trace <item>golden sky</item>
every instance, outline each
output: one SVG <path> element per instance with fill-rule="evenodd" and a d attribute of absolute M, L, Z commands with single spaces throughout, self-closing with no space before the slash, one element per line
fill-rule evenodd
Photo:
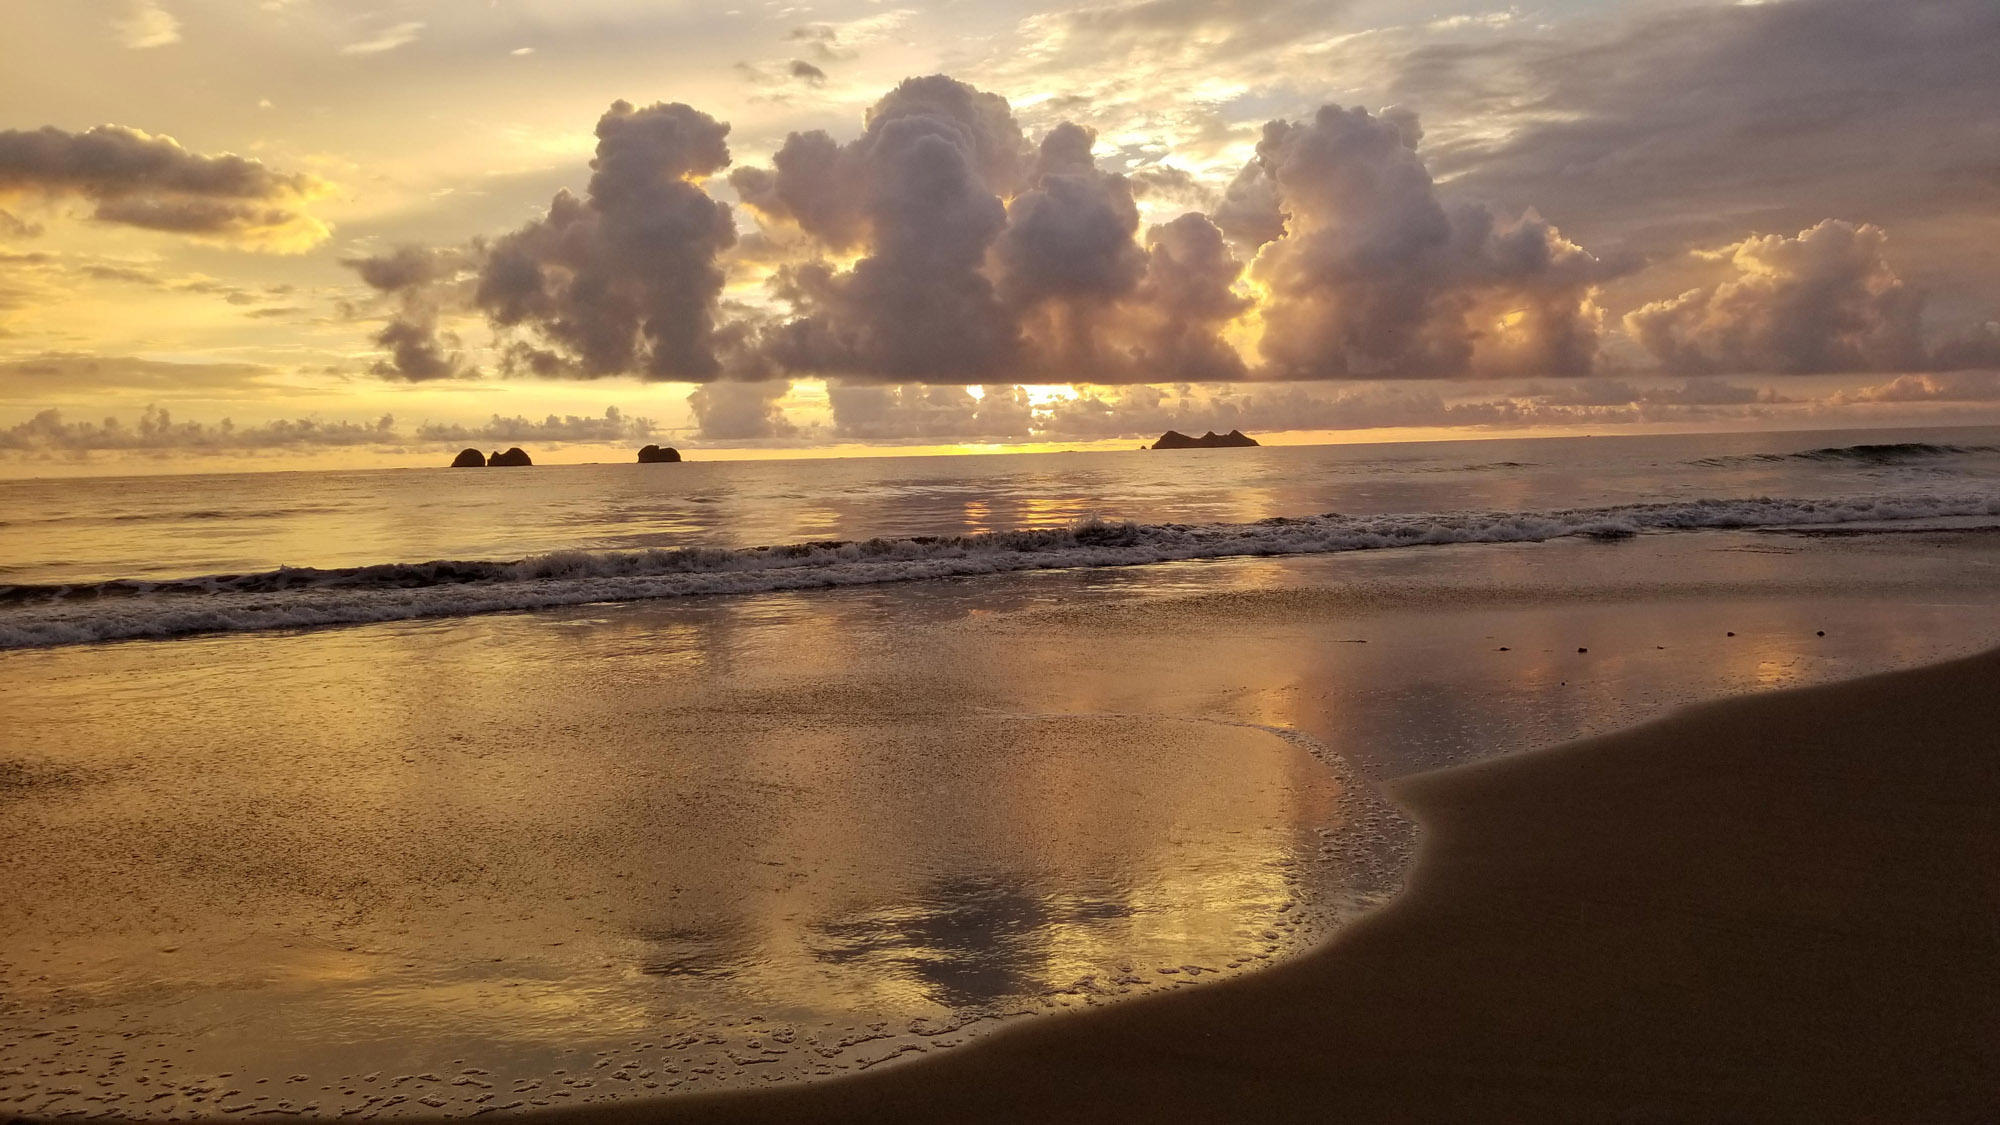
<path fill-rule="evenodd" d="M 1500 6 L 1463 0 L 1108 0 L 1084 4 L 938 2 L 708 3 L 623 0 L 82 0 L 15 6 L 0 62 L 0 473 L 436 462 L 461 446 L 526 445 L 545 461 L 613 459 L 648 441 L 731 455 L 1123 446 L 1166 429 L 1240 428 L 1285 441 L 1538 432 L 1822 427 L 2000 422 L 2000 11 L 1988 0 L 1598 0 Z"/>

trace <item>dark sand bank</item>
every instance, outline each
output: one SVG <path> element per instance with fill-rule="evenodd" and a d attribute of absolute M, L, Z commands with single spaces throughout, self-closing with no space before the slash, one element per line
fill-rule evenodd
<path fill-rule="evenodd" d="M 1390 793 L 1420 819 L 1427 837 L 1407 893 L 1321 950 L 1268 972 L 1098 1011 L 1023 1024 L 965 1051 L 817 1085 L 544 1114 L 554 1121 L 838 1121 L 1989 1120 L 2000 1110 L 2000 717 L 2000 652 L 1919 671 L 1705 706 L 1623 734 L 1401 780 Z"/>

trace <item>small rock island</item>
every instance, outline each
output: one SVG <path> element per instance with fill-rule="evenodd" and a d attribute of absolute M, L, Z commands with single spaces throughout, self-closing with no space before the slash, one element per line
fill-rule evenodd
<path fill-rule="evenodd" d="M 637 460 L 641 464 L 664 463 L 676 463 L 681 462 L 682 458 L 678 450 L 672 447 L 662 447 L 657 445 L 649 444 L 638 451 Z"/>
<path fill-rule="evenodd" d="M 1157 450 L 1258 447 L 1260 443 L 1244 434 L 1239 430 L 1232 429 L 1227 435 L 1219 435 L 1210 430 L 1198 439 L 1173 430 L 1168 431 L 1149 448 Z"/>
<path fill-rule="evenodd" d="M 490 455 L 487 461 L 488 467 L 523 467 L 532 466 L 533 462 L 528 454 L 519 447 L 512 447 L 504 452 L 496 452 Z"/>
<path fill-rule="evenodd" d="M 455 468 L 470 467 L 485 467 L 487 463 L 486 455 L 475 448 L 468 448 L 461 451 L 452 462 L 451 467 Z"/>

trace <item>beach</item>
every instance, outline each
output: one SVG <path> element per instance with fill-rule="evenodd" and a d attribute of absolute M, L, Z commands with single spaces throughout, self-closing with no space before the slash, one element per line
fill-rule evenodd
<path fill-rule="evenodd" d="M 1779 1036 L 1800 1011 L 1756 998 L 1762 958 L 1791 949 L 1800 974 L 1767 979 L 1795 1003 L 1875 1005 L 1880 993 L 1805 986 L 1901 950 L 1862 982 L 1982 1004 L 1993 995 L 1978 932 L 1936 949 L 1937 917 L 1991 918 L 1987 825 L 1931 815 L 1896 787 L 1914 728 L 1972 773 L 1949 788 L 1977 794 L 1980 663 L 1924 697 L 1921 718 L 1845 717 L 1874 697 L 1834 686 L 1760 730 L 1857 747 L 1839 772 L 1774 735 L 1744 749 L 1730 735 L 1772 692 L 1966 657 L 2000 636 L 1994 537 L 1981 531 L 1886 532 L 1861 536 L 1728 532 L 1062 571 L 758 598 L 655 603 L 6 654 L 24 761 L 9 785 L 4 1106 L 27 1117 L 456 1116 L 483 1110 L 878 1117 L 897 1106 L 1004 1117 L 1176 1105 L 1268 1117 L 1327 1098 L 1469 1097 L 1548 1097 L 1584 1110 L 1644 1107 L 1682 1085 L 1774 1110 L 1794 1096 L 1765 1037 L 1815 1051 L 1855 1030 L 1829 1016 Z M 1929 867 L 1855 827 L 1887 825 L 1940 836 Z M 1939 1089 L 1977 1069 L 1940 1033 L 1929 1064 Z M 1818 928 L 1751 909 L 1778 882 L 1776 901 L 1825 911 Z M 1882 1030 L 1842 1041 L 1903 1065 Z M 1617 734 L 1711 702 L 1718 707 L 1639 735 Z M 1753 960 L 1709 963 L 1702 939 Z M 1660 1103 L 1708 1119 L 1719 1101 Z M 1979 1013 L 1932 1006 L 1962 1029 Z"/>
<path fill-rule="evenodd" d="M 966 1051 L 870 1076 L 792 1090 L 553 1115 L 559 1121 L 1653 1121 L 1972 1121 L 1992 1118 L 2000 1065 L 2000 747 L 1986 699 L 2000 678 L 2000 651 L 1927 669 L 1692 708 L 1626 733 L 1406 778 L 1390 793 L 1421 822 L 1425 840 L 1404 894 L 1321 949 L 1280 967 L 1216 986 L 1016 1028 Z"/>

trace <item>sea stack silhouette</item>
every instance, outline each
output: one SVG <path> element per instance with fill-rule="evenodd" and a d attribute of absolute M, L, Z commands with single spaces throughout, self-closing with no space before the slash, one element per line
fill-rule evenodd
<path fill-rule="evenodd" d="M 503 453 L 497 452 L 492 454 L 487 461 L 488 467 L 521 467 L 532 466 L 533 462 L 528 454 L 519 447 L 512 447 Z"/>
<path fill-rule="evenodd" d="M 1153 444 L 1152 449 L 1184 449 L 1257 447 L 1260 443 L 1244 434 L 1239 430 L 1232 429 L 1227 435 L 1219 435 L 1210 430 L 1199 438 L 1190 437 L 1177 431 L 1169 430 Z"/>
<path fill-rule="evenodd" d="M 661 463 L 678 463 L 683 459 L 675 447 L 662 447 L 657 445 L 649 444 L 638 451 L 637 460 L 640 464 Z"/>
<path fill-rule="evenodd" d="M 487 463 L 486 456 L 479 450 L 472 448 L 461 450 L 450 466 L 454 468 L 469 467 L 485 467 Z"/>

